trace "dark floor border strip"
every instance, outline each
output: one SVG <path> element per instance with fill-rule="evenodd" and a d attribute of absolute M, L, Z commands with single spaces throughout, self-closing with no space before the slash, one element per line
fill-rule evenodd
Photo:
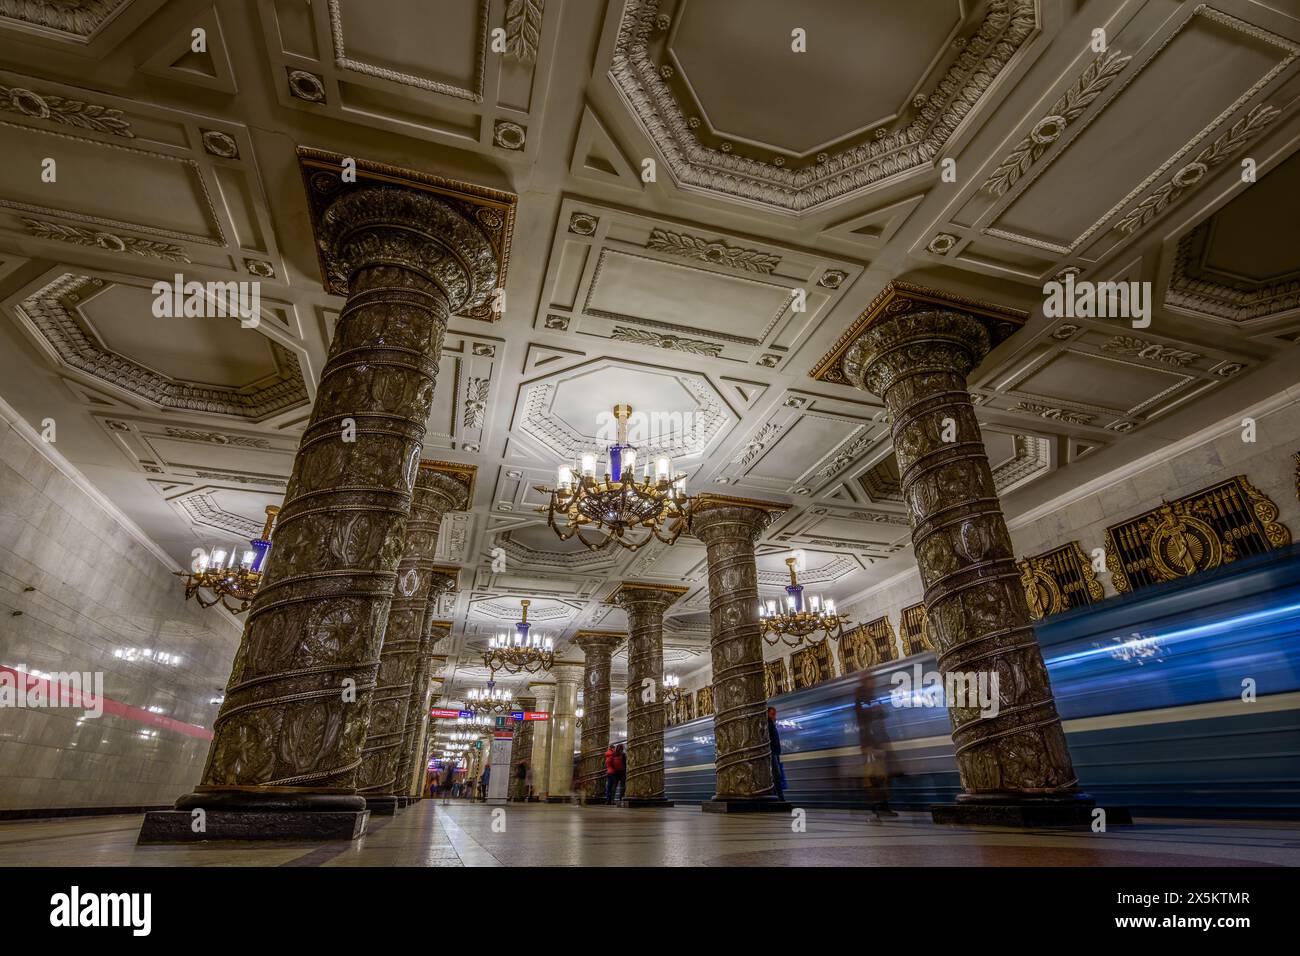
<path fill-rule="evenodd" d="M 137 814 L 158 810 L 173 810 L 172 804 L 159 805 L 54 808 L 13 809 L 5 810 L 0 808 L 0 820 L 15 820 L 91 816 Z"/>

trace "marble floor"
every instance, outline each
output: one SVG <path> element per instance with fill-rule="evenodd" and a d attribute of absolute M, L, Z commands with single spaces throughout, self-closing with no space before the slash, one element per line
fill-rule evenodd
<path fill-rule="evenodd" d="M 0 822 L 0 866 L 515 866 L 519 865 L 742 866 L 822 865 L 877 866 L 969 865 L 974 866 L 1217 866 L 1300 865 L 1300 830 L 1292 823 L 1138 819 L 1134 826 L 1113 828 L 1105 833 L 935 827 L 926 814 L 904 813 L 879 823 L 849 810 L 808 810 L 804 832 L 797 832 L 787 816 L 703 814 L 697 806 L 630 810 L 604 806 L 512 805 L 500 809 L 457 801 L 443 804 L 427 800 L 392 817 L 374 819 L 367 835 L 352 843 L 282 843 L 136 847 L 140 815 Z"/>

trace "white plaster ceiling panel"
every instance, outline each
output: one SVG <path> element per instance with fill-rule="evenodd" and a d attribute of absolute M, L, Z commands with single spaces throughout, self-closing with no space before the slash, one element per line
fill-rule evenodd
<path fill-rule="evenodd" d="M 1300 220 L 1300 154 L 1295 154 L 1261 177 L 1251 189 L 1244 190 L 1177 241 L 1163 305 L 1169 310 L 1206 319 L 1227 326 L 1272 332 L 1291 329 L 1300 306 L 1300 253 L 1294 240 L 1295 223 Z"/>
<path fill-rule="evenodd" d="M 266 494 L 247 490 L 204 485 L 171 497 L 168 502 L 187 520 L 197 527 L 210 530 L 206 534 L 212 541 L 213 546 L 236 545 L 240 554 L 248 548 L 247 541 L 261 536 L 266 520 L 265 508 L 270 504 L 278 504 L 280 499 L 269 500 Z M 225 533 L 214 536 L 211 531 Z"/>
<path fill-rule="evenodd" d="M 547 271 L 546 288 L 534 327 L 642 346 L 653 361 L 664 362 L 663 351 L 750 364 L 766 370 L 785 367 L 809 335 L 834 308 L 863 269 L 857 263 L 801 250 L 793 250 L 692 224 L 652 218 L 570 197 L 562 203 Z"/>
<path fill-rule="evenodd" d="M 190 266 L 233 273 L 247 280 L 271 281 L 284 275 L 252 154 L 251 141 L 244 126 L 13 73 L 0 73 L 0 116 L 5 122 L 5 157 L 14 167 L 40 170 L 47 156 L 56 159 L 54 182 L 44 182 L 40 176 L 13 177 L 0 196 L 0 231 L 23 237 L 24 243 L 54 256 L 69 253 L 69 245 L 92 251 L 121 268 L 134 268 L 167 275 Z"/>
<path fill-rule="evenodd" d="M 757 0 L 737 16 L 735 7 L 706 0 L 630 0 L 620 8 L 611 4 L 611 16 L 618 17 L 609 77 L 621 99 L 658 150 L 678 186 L 787 213 L 805 212 L 862 192 L 907 173 L 927 169 L 959 129 L 976 121 L 995 82 L 1039 30 L 1035 0 L 1004 0 L 966 5 L 942 0 L 908 3 L 905 11 L 889 0 L 863 0 L 852 5 L 816 0 L 797 5 Z M 774 44 L 780 39 L 781 54 L 765 56 L 760 71 L 750 67 L 761 44 Z M 827 92 L 839 85 L 869 91 L 851 103 Z M 791 50 L 793 29 L 804 28 L 810 53 Z M 787 119 L 784 130 L 776 116 L 806 116 L 809 122 Z"/>
<path fill-rule="evenodd" d="M 1049 325 L 999 366 L 982 372 L 975 397 L 985 419 L 996 411 L 1040 419 L 1040 428 L 1050 426 L 1051 433 L 1102 436 L 1126 433 L 1224 384 L 1259 363 L 1252 350 L 1231 352 L 1180 337 L 1176 339 L 1144 329 L 1133 329 L 1130 323 L 1076 319 Z"/>
<path fill-rule="evenodd" d="M 1069 264 L 1085 270 L 1124 249 L 1163 216 L 1213 182 L 1241 187 L 1239 159 L 1269 134 L 1290 99 L 1279 91 L 1298 73 L 1300 22 L 1247 0 L 1182 5 L 1170 17 L 1160 0 L 1133 5 L 1124 25 L 1111 28 L 1106 53 L 1085 50 L 1022 121 L 1019 139 L 1009 141 L 970 179 L 933 229 L 920 237 L 912 251 L 980 271 L 1040 282 Z"/>
<path fill-rule="evenodd" d="M 887 7 L 873 3 L 803 2 L 794 11 L 785 0 L 749 0 L 741 17 L 728 0 L 680 0 L 666 41 L 667 53 L 678 70 L 668 80 L 679 102 L 695 106 L 712 139 L 750 144 L 758 150 L 792 159 L 810 159 L 815 152 L 835 149 L 904 114 L 928 70 L 942 57 L 964 19 L 959 0 L 924 0 Z M 817 55 L 805 56 L 794 53 L 772 58 L 773 36 L 788 36 L 794 26 L 813 39 Z M 918 65 L 920 69 L 881 69 L 881 64 L 893 60 Z M 828 89 L 856 90 L 852 97 L 827 96 Z"/>
<path fill-rule="evenodd" d="M 696 458 L 706 454 L 735 419 L 719 392 L 706 377 L 666 368 L 612 359 L 604 359 L 578 365 L 520 385 L 515 414 L 515 433 L 529 437 L 557 463 L 575 461 L 584 451 L 602 452 L 614 439 L 612 407 L 620 403 L 632 406 L 629 439 L 641 447 L 678 458 Z"/>
<path fill-rule="evenodd" d="M 305 6 L 298 0 L 258 0 L 279 101 L 283 105 L 384 130 L 490 154 L 497 160 L 517 161 L 535 158 L 541 141 L 540 128 L 559 27 L 560 0 L 466 0 L 432 3 L 427 0 L 326 0 Z M 493 30 L 501 31 L 501 48 L 493 44 Z"/>
<path fill-rule="evenodd" d="M 71 376 L 158 408 L 222 416 L 252 422 L 283 420 L 308 404 L 308 392 L 300 362 L 301 352 L 266 337 L 275 333 L 272 327 L 244 328 L 237 317 L 157 317 L 151 312 L 154 298 L 147 280 L 54 269 L 7 301 L 15 319 L 54 367 L 66 370 Z"/>
<path fill-rule="evenodd" d="M 0 0 L 0 29 L 11 31 L 31 39 L 80 48 L 86 55 L 101 55 L 161 6 L 166 0 Z"/>
<path fill-rule="evenodd" d="M 731 449 L 728 461 L 714 473 L 714 482 L 747 486 L 752 490 L 801 497 L 813 496 L 853 465 L 889 435 L 878 406 L 860 402 L 851 402 L 791 390 L 763 421 L 756 423 L 752 431 Z"/>
<path fill-rule="evenodd" d="M 266 494 L 283 495 L 298 442 L 296 434 L 256 432 L 178 418 L 160 420 L 116 411 L 92 412 L 94 418 L 108 434 L 134 470 L 151 475 L 167 475 L 197 483 L 209 481 L 227 485 L 264 489 Z"/>

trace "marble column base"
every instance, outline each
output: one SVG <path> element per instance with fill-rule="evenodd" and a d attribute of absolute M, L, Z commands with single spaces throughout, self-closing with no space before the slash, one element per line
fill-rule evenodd
<path fill-rule="evenodd" d="M 147 813 L 138 838 L 137 844 L 189 843 L 219 841 L 320 840 L 355 840 L 364 834 L 370 815 L 370 811 L 207 811 L 204 832 L 195 832 L 193 828 L 194 818 L 190 810 L 166 810 Z"/>
<path fill-rule="evenodd" d="M 399 797 L 391 795 L 366 796 L 366 807 L 373 815 L 393 815 L 400 806 L 404 806 L 400 801 Z"/>
<path fill-rule="evenodd" d="M 954 804 L 937 805 L 932 808 L 932 819 L 936 825 L 1000 826 L 1026 828 L 1053 827 L 1091 827 L 1096 802 L 1088 795 L 1081 793 L 1054 797 L 1035 797 L 1022 794 L 961 794 Z M 1107 824 L 1131 822 L 1131 816 L 1125 807 L 1107 811 Z"/>
<path fill-rule="evenodd" d="M 620 807 L 630 808 L 670 807 L 674 806 L 674 802 L 665 798 L 626 798 L 619 802 Z"/>
<path fill-rule="evenodd" d="M 789 813 L 793 807 L 789 802 L 771 797 L 715 797 L 702 803 L 700 808 L 705 812 L 729 813 L 782 812 Z"/>

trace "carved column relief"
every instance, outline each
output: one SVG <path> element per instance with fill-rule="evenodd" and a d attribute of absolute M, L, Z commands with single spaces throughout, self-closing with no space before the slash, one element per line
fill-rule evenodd
<path fill-rule="evenodd" d="M 409 185 L 355 185 L 318 205 L 313 189 L 329 195 L 339 182 L 337 168 L 308 177 L 309 197 L 326 283 L 346 293 L 306 431 L 297 451 L 262 585 L 249 612 L 199 788 L 176 806 L 261 812 L 266 835 L 292 836 L 299 827 L 319 827 L 330 821 L 295 823 L 282 810 L 351 811 L 356 833 L 364 826 L 365 801 L 356 791 L 370 712 L 447 321 L 451 314 L 486 304 L 502 274 L 501 235 L 488 227 L 503 221 L 496 208 L 477 207 L 485 190 L 439 194 Z M 393 184 L 404 171 L 393 170 L 387 180 Z"/>
<path fill-rule="evenodd" d="M 851 381 L 884 399 L 889 415 L 916 557 L 925 588 L 925 603 L 943 674 L 997 674 L 1000 704 L 998 716 L 982 717 L 977 707 L 948 705 L 964 794 L 958 804 L 1018 804 L 1027 799 L 1077 801 L 1076 781 L 1043 659 L 1033 632 L 1010 541 L 965 379 L 990 348 L 985 324 L 965 312 L 937 309 L 885 314 L 868 326 L 844 354 L 843 370 Z M 955 431 L 955 441 L 943 441 L 944 426 Z"/>
<path fill-rule="evenodd" d="M 689 589 L 682 587 L 635 584 L 624 582 L 607 599 L 625 609 L 628 619 L 629 635 L 627 693 L 627 779 L 624 806 L 665 805 L 663 748 L 665 719 L 663 698 L 663 618 L 665 609 Z"/>
<path fill-rule="evenodd" d="M 555 679 L 555 700 L 550 729 L 550 765 L 548 771 L 547 794 L 548 802 L 565 802 L 572 796 L 573 760 L 576 724 L 577 690 L 583 678 L 584 665 L 573 662 L 557 662 L 552 668 L 551 674 Z"/>
<path fill-rule="evenodd" d="M 512 751 L 511 783 L 510 794 L 512 799 L 526 800 L 528 795 L 528 776 L 522 781 L 516 781 L 515 772 L 521 762 L 526 765 L 530 774 L 535 775 L 532 762 L 535 731 L 534 722 L 525 720 L 515 724 Z M 537 701 L 535 697 L 527 696 L 517 696 L 516 702 L 521 710 L 527 713 L 536 709 Z"/>
<path fill-rule="evenodd" d="M 373 812 L 392 813 L 399 796 L 407 796 L 410 760 L 414 749 L 418 710 L 428 684 L 429 633 L 425 625 L 427 607 L 432 596 L 436 608 L 438 594 L 449 582 L 446 574 L 435 573 L 434 555 L 442 514 L 465 507 L 467 486 L 452 473 L 441 470 L 438 462 L 420 461 L 410 513 L 406 525 L 405 541 L 380 657 L 378 681 L 372 698 L 370 719 L 356 786 Z"/>
<path fill-rule="evenodd" d="M 209 754 L 201 790 L 228 787 L 301 787 L 350 793 L 355 781 L 416 471 L 448 315 L 463 304 L 473 286 L 496 281 L 488 241 L 453 210 L 432 197 L 391 190 L 362 190 L 344 195 L 325 214 L 323 242 L 349 267 L 349 298 L 339 318 L 313 412 L 296 457 L 265 578 L 249 615 Z M 356 423 L 355 441 L 343 441 L 344 418 Z M 349 704 L 342 690 L 345 680 L 356 683 L 356 701 Z"/>
<path fill-rule="evenodd" d="M 605 794 L 605 752 L 610 742 L 611 659 L 613 652 L 623 640 L 623 635 L 613 632 L 579 631 L 571 642 L 584 651 L 583 693 L 584 707 L 581 740 L 581 785 L 586 798 L 591 801 L 603 801 Z"/>
<path fill-rule="evenodd" d="M 556 683 L 535 681 L 528 684 L 529 691 L 535 695 L 537 710 L 551 715 L 547 720 L 534 722 L 533 743 L 530 765 L 532 769 L 534 792 L 540 800 L 547 797 L 549 780 L 551 728 L 556 688 Z"/>
<path fill-rule="evenodd" d="M 453 622 L 433 620 L 442 593 L 456 589 L 458 580 L 457 569 L 437 567 L 429 572 L 432 580 L 417 658 L 417 670 L 411 686 L 403 734 L 398 772 L 399 795 L 409 799 L 421 796 L 418 782 L 423 779 L 423 771 L 427 764 L 423 757 L 426 748 L 424 742 L 429 721 L 429 711 L 441 679 L 435 676 L 447 661 L 446 654 L 433 654 L 449 635 Z"/>
<path fill-rule="evenodd" d="M 702 807 L 707 810 L 756 810 L 786 806 L 776 798 L 773 785 L 766 717 L 763 647 L 758 620 L 758 590 L 754 545 L 760 533 L 782 506 L 721 496 L 701 495 L 697 501 L 691 532 L 705 543 L 707 552 L 716 755 L 716 795 Z"/>

